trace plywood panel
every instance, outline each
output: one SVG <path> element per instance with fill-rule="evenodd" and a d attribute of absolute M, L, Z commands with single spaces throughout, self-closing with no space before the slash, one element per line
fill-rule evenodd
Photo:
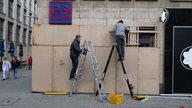
<path fill-rule="evenodd" d="M 105 92 L 109 93 L 114 92 L 116 92 L 116 57 L 117 59 L 116 54 L 116 50 L 114 50 L 113 54 L 110 61 L 107 72 L 105 77 L 104 81 L 103 85 L 104 83 Z M 100 70 L 101 74 L 104 72 L 104 69 L 106 65 L 111 49 L 111 47 L 96 47 L 96 54 L 99 65 Z"/>
<path fill-rule="evenodd" d="M 31 35 L 33 35 L 33 44 L 38 45 L 70 45 L 73 40 L 78 33 L 79 35 L 79 26 L 65 25 L 35 25 L 33 28 L 33 32 L 35 32 Z"/>
<path fill-rule="evenodd" d="M 80 26 L 80 33 L 83 37 L 83 40 L 90 40 L 92 41 L 94 46 L 113 46 L 111 45 L 115 42 L 115 38 L 114 36 L 110 36 L 112 35 L 108 32 L 112 30 L 112 26 Z"/>
<path fill-rule="evenodd" d="M 33 62 L 32 66 L 33 64 L 32 71 L 32 90 L 33 92 L 40 91 L 38 92 L 45 91 L 52 91 L 52 69 L 53 69 L 52 67 L 53 63 L 52 58 L 53 60 L 52 55 L 53 48 L 52 47 L 40 46 L 33 46 L 32 48 L 33 52 L 32 54 L 33 58 Z"/>
<path fill-rule="evenodd" d="M 62 46 L 64 47 L 54 47 L 54 62 L 53 79 L 53 91 L 70 91 L 71 89 L 71 85 L 72 81 L 70 80 L 69 79 L 70 72 L 72 67 L 72 62 L 70 58 L 70 47 L 66 47 Z M 80 80 L 80 83 L 78 88 L 78 92 L 85 93 L 93 93 L 94 91 L 94 81 L 90 65 L 88 57 L 87 56 L 85 67 L 82 76 Z"/>
<path fill-rule="evenodd" d="M 139 64 L 138 79 L 138 93 L 141 94 L 159 94 L 159 64 L 160 66 L 159 62 L 159 58 L 160 56 L 159 52 L 159 48 L 139 48 L 139 62 L 138 66 Z"/>
<path fill-rule="evenodd" d="M 125 57 L 124 64 L 129 80 L 129 82 L 135 87 L 134 92 L 134 94 L 137 94 L 138 89 L 137 84 L 138 84 L 137 80 L 138 66 L 138 48 L 136 47 L 126 47 L 125 50 Z M 124 77 L 124 75 L 122 67 L 119 61 L 117 64 L 117 92 L 120 93 L 126 94 L 130 94 L 130 92 L 128 88 L 128 86 Z"/>
<path fill-rule="evenodd" d="M 70 71 L 72 66 L 71 65 L 71 60 L 69 55 L 70 53 L 69 47 L 54 47 L 54 60 L 53 65 L 54 63 L 53 74 L 53 91 L 70 91 L 71 87 L 71 81 L 69 79 Z"/>

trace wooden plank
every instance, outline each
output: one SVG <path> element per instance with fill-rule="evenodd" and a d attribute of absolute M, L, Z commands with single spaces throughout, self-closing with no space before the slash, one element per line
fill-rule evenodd
<path fill-rule="evenodd" d="M 117 59 L 116 55 L 116 51 L 115 49 L 111 58 L 111 60 L 109 64 L 108 69 L 106 73 L 106 76 L 103 83 L 104 84 L 105 92 L 109 93 L 114 92 L 116 92 L 116 86 L 117 88 L 116 81 L 116 65 L 117 67 L 116 62 L 117 64 L 116 57 Z M 112 47 L 96 47 L 96 56 L 99 64 L 99 68 L 101 73 L 102 74 L 106 65 L 110 52 Z"/>
<path fill-rule="evenodd" d="M 160 64 L 158 63 L 160 63 L 159 59 L 160 55 L 159 52 L 159 48 L 139 48 L 139 62 L 138 66 L 139 64 L 138 79 L 138 93 L 141 94 L 159 94 L 159 68 Z"/>
<path fill-rule="evenodd" d="M 125 57 L 124 64 L 129 80 L 130 83 L 135 87 L 134 92 L 136 94 L 138 93 L 138 89 L 137 85 L 138 83 L 137 79 L 138 67 L 138 47 L 126 47 L 125 50 Z M 130 94 L 130 92 L 128 88 L 128 86 L 124 77 L 124 75 L 122 67 L 119 61 L 117 64 L 117 93 Z"/>
<path fill-rule="evenodd" d="M 115 37 L 111 36 L 112 35 L 108 32 L 111 30 L 112 30 L 112 26 L 80 26 L 80 33 L 83 37 L 82 36 L 82 40 L 90 40 L 94 43 L 93 44 L 95 47 L 100 46 L 110 46 L 108 47 L 112 46 L 112 45 L 115 41 Z"/>
<path fill-rule="evenodd" d="M 34 92 L 51 91 L 52 91 L 52 79 L 53 59 L 52 54 L 53 48 L 51 47 L 37 46 L 33 46 L 32 49 L 33 50 L 32 54 L 33 58 L 32 75 L 32 91 Z"/>
<path fill-rule="evenodd" d="M 41 24 L 43 25 L 34 25 L 33 30 L 33 35 L 32 33 L 33 39 L 33 44 L 36 45 L 67 45 L 69 46 L 77 34 L 79 34 L 79 26 L 65 25 L 45 25 Z"/>

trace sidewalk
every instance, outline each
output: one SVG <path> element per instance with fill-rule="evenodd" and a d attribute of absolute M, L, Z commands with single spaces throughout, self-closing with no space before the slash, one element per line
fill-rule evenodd
<path fill-rule="evenodd" d="M 13 79 L 13 76 L 12 78 L 8 80 L 2 81 L 2 76 L 0 79 L 0 108 L 180 108 L 180 106 L 184 106 L 184 108 L 192 108 L 192 97 L 180 97 L 174 98 L 176 97 L 150 96 L 146 96 L 146 99 L 142 101 L 138 101 L 132 100 L 131 99 L 129 95 L 124 95 L 124 100 L 122 105 L 118 105 L 112 104 L 107 101 L 105 101 L 102 103 L 99 102 L 99 99 L 94 96 L 94 94 L 82 94 L 74 95 L 71 97 L 66 96 L 68 95 L 45 95 L 38 93 L 31 93 L 31 78 L 32 72 L 28 70 L 27 71 L 27 67 L 23 67 L 23 68 L 19 70 L 17 79 Z M 0 74 L 2 74 L 1 71 Z M 11 75 L 12 77 L 12 72 Z"/>

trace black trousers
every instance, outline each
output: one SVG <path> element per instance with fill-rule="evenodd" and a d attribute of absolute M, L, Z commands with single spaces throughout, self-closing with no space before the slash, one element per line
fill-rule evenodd
<path fill-rule="evenodd" d="M 74 78 L 74 74 L 75 75 L 78 64 L 78 57 L 71 56 L 70 59 L 71 57 L 72 63 L 72 69 L 70 74 L 70 78 Z"/>
<path fill-rule="evenodd" d="M 124 59 L 124 52 L 125 54 L 124 47 L 125 45 L 124 36 L 118 35 L 116 37 L 117 49 L 119 52 L 119 57 L 122 58 L 123 57 Z"/>

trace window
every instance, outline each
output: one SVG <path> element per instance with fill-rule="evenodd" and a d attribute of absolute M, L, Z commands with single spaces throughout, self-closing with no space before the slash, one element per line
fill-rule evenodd
<path fill-rule="evenodd" d="M 0 0 L 0 12 L 3 12 L 3 8 L 4 2 L 3 1 L 5 0 Z"/>
<path fill-rule="evenodd" d="M 17 5 L 17 20 L 20 21 L 20 12 L 21 6 L 19 5 Z"/>
<path fill-rule="evenodd" d="M 31 42 L 31 36 L 32 32 L 30 30 L 29 32 L 28 43 L 30 46 Z"/>
<path fill-rule="evenodd" d="M 137 47 L 156 47 L 157 45 L 157 34 L 156 27 L 155 27 L 140 26 L 136 28 L 136 31 L 131 31 L 126 38 L 126 46 L 132 47 L 136 46 Z"/>
<path fill-rule="evenodd" d="M 27 29 L 24 29 L 23 34 L 23 44 L 26 44 L 26 35 Z"/>
<path fill-rule="evenodd" d="M 26 4 L 27 0 L 24 0 L 24 6 L 27 7 L 26 5 L 28 4 Z"/>
<path fill-rule="evenodd" d="M 139 36 L 139 47 L 154 47 L 154 43 L 153 42 L 154 38 L 154 34 L 148 33 L 140 33 Z"/>
<path fill-rule="evenodd" d="M 27 10 L 24 10 L 23 23 L 26 24 L 26 22 Z"/>
<path fill-rule="evenodd" d="M 156 46 L 155 43 L 156 45 L 155 40 L 156 40 L 155 37 L 155 33 L 151 33 L 149 32 L 154 31 L 157 29 L 154 27 L 149 27 L 141 26 L 137 28 L 139 31 L 144 31 L 140 33 L 139 34 L 139 47 L 155 47 Z"/>
<path fill-rule="evenodd" d="M 31 23 L 32 15 L 30 12 L 29 21 L 29 25 L 31 28 Z"/>
<path fill-rule="evenodd" d="M 13 0 L 9 0 L 9 9 L 8 13 L 9 17 L 12 17 L 13 15 Z"/>
<path fill-rule="evenodd" d="M 32 10 L 31 7 L 32 9 L 32 3 L 31 2 L 33 1 L 29 0 L 29 9 Z"/>
<path fill-rule="evenodd" d="M 20 39 L 20 33 L 21 27 L 19 26 L 17 26 L 16 33 L 16 42 L 19 43 Z"/>
<path fill-rule="evenodd" d="M 12 36 L 13 32 L 12 34 L 13 30 L 13 24 L 9 22 L 8 25 L 8 41 L 11 42 L 12 40 Z"/>
<path fill-rule="evenodd" d="M 36 9 L 37 1 L 35 0 L 34 3 L 34 12 L 36 15 Z"/>
<path fill-rule="evenodd" d="M 0 39 L 3 39 L 3 29 L 4 21 L 0 19 Z"/>

